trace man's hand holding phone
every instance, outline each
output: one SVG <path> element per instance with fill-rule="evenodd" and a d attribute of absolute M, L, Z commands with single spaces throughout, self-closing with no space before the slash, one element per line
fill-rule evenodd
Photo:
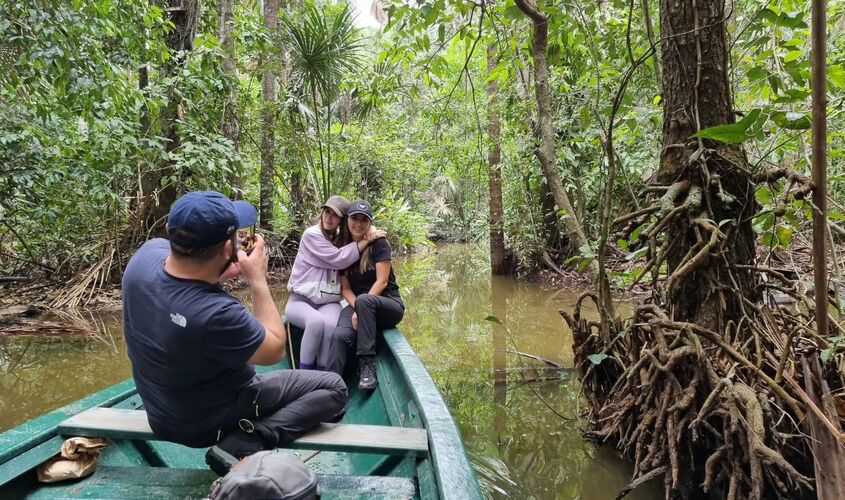
<path fill-rule="evenodd" d="M 237 239 L 239 248 L 243 250 L 248 254 L 251 252 L 255 245 L 255 224 L 246 228 L 238 229 L 238 235 Z"/>
<path fill-rule="evenodd" d="M 238 260 L 237 264 L 244 276 L 250 284 L 258 280 L 266 280 L 266 275 L 268 267 L 269 256 L 266 250 L 265 242 L 263 238 L 260 234 L 254 234 L 254 245 L 250 252 L 245 251 L 242 247 L 238 249 Z"/>

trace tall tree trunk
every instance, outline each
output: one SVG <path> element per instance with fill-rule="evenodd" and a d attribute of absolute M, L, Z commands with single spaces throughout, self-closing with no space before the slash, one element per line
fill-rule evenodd
<path fill-rule="evenodd" d="M 729 65 L 726 47 L 725 0 L 660 0 L 660 17 L 662 38 L 663 94 L 664 105 L 663 136 L 658 183 L 672 186 L 665 199 L 684 209 L 667 229 L 669 277 L 665 286 L 668 309 L 674 312 L 674 319 L 693 322 L 715 331 L 722 331 L 728 321 L 737 322 L 743 314 L 743 299 L 757 301 L 756 280 L 753 271 L 736 269 L 735 265 L 752 265 L 755 261 L 755 237 L 751 222 L 757 206 L 744 152 L 740 146 L 713 143 L 689 138 L 698 130 L 718 125 L 734 123 L 728 71 Z"/>
<path fill-rule="evenodd" d="M 275 130 L 276 86 L 276 75 L 272 64 L 267 64 L 262 77 L 262 92 L 263 96 L 261 150 L 260 195 L 260 224 L 263 229 L 272 231 L 275 185 L 274 181 L 275 165 Z M 264 24 L 267 31 L 273 35 L 277 30 L 279 4 L 278 0 L 265 0 Z"/>
<path fill-rule="evenodd" d="M 543 234 L 546 247 L 551 254 L 556 259 L 560 259 L 564 254 L 569 242 L 560 232 L 559 217 L 555 209 L 555 200 L 544 178 L 539 185 L 539 195 L 542 214 L 543 228 Z"/>
<path fill-rule="evenodd" d="M 303 228 L 310 224 L 309 218 L 313 210 L 311 208 L 313 196 L 309 194 L 313 192 L 309 188 L 309 184 L 306 179 L 306 175 L 304 171 L 305 165 L 292 168 L 289 172 L 290 176 L 290 191 L 291 203 L 294 214 L 294 222 L 297 227 Z"/>
<path fill-rule="evenodd" d="M 147 194 L 144 190 L 147 187 L 143 180 L 148 175 L 145 170 L 145 164 L 139 161 L 137 174 L 141 182 L 137 187 L 137 191 L 132 199 L 131 206 L 131 210 L 134 216 L 139 216 L 144 206 L 144 201 Z M 141 105 L 139 120 L 139 135 L 144 138 L 148 137 L 150 132 L 151 122 L 148 107 L 145 100 Z M 142 95 L 147 96 L 147 89 L 149 85 L 149 71 L 148 64 L 146 63 L 138 67 L 138 88 Z M 134 247 L 134 242 L 124 241 L 124 244 L 129 244 L 129 247 Z M 127 235 L 134 234 L 136 228 L 133 226 Z M 127 239 L 125 235 L 124 239 Z"/>
<path fill-rule="evenodd" d="M 221 134 L 232 142 L 235 156 L 237 158 L 239 146 L 240 127 L 237 114 L 238 80 L 238 74 L 235 60 L 236 54 L 235 42 L 233 37 L 235 0 L 220 0 L 219 25 L 219 39 L 225 56 L 222 65 L 223 72 L 229 77 L 231 87 L 224 100 L 221 127 Z M 229 182 L 235 197 L 240 197 L 240 188 L 242 184 L 242 165 L 238 159 L 232 165 L 232 171 L 229 175 Z"/>
<path fill-rule="evenodd" d="M 540 142 L 535 151 L 558 209 L 564 212 L 562 218 L 563 228 L 575 250 L 587 244 L 587 239 L 583 229 L 575 216 L 575 212 L 562 183 L 556 164 L 555 139 L 552 123 L 551 100 L 549 85 L 549 73 L 546 53 L 548 37 L 548 16 L 537 7 L 532 0 L 516 0 L 516 4 L 533 22 L 533 37 L 532 56 L 534 61 L 535 93 L 538 110 L 538 122 Z"/>
<path fill-rule="evenodd" d="M 498 89 L 496 80 L 491 78 L 487 84 L 487 91 L 488 133 L 490 141 L 488 153 L 489 220 L 490 226 L 490 250 L 491 272 L 495 274 L 505 274 L 509 271 L 507 263 L 502 223 L 503 213 L 502 185 L 501 170 L 500 119 L 496 109 Z M 488 74 L 496 67 L 496 46 L 491 42 L 487 48 L 487 62 Z"/>
<path fill-rule="evenodd" d="M 139 119 L 140 129 L 140 133 L 142 137 L 146 137 L 149 132 L 151 124 L 149 114 L 149 108 L 144 101 L 141 107 L 141 114 Z M 146 90 L 149 85 L 149 68 L 147 62 L 139 67 L 138 74 L 138 86 L 141 93 L 146 96 L 147 92 Z"/>
<path fill-rule="evenodd" d="M 648 39 L 651 46 L 655 48 L 655 54 L 653 57 L 653 62 L 656 81 L 656 84 L 658 88 L 658 93 L 660 93 L 660 87 L 662 83 L 662 79 L 660 65 L 658 58 L 659 53 L 656 49 L 656 38 L 653 30 L 653 26 L 651 16 L 651 11 L 649 5 L 648 0 L 641 0 L 641 4 L 644 24 L 646 29 Z"/>
<path fill-rule="evenodd" d="M 175 171 L 169 159 L 157 168 L 153 168 L 142 175 L 140 192 L 143 198 L 144 213 L 141 217 L 141 230 L 142 234 L 164 235 L 166 218 L 171 206 L 178 196 L 176 183 L 172 181 Z M 174 26 L 167 35 L 167 46 L 173 55 L 163 67 L 161 72 L 163 80 L 173 75 L 183 66 L 187 58 L 187 52 L 193 48 L 199 10 L 196 0 L 171 0 L 167 11 Z M 161 125 L 160 135 L 166 139 L 165 150 L 168 156 L 180 147 L 181 143 L 176 124 L 177 119 L 184 118 L 184 109 L 177 92 L 170 91 L 167 107 L 162 110 L 160 121 Z"/>
<path fill-rule="evenodd" d="M 555 208 L 555 200 L 548 186 L 547 179 L 543 176 L 539 185 L 539 196 L 542 221 L 542 233 L 545 241 L 544 245 L 554 259 L 558 259 L 564 255 L 565 251 L 569 246 L 569 240 L 562 235 L 560 219 Z M 526 100 L 530 97 L 528 89 L 531 84 L 531 74 L 532 64 L 529 59 L 516 66 L 516 91 L 518 98 Z M 530 107 L 527 107 L 524 118 L 527 130 L 533 131 L 534 138 L 539 141 L 539 130 L 535 123 Z M 530 177 L 524 177 L 525 190 L 530 192 Z"/>

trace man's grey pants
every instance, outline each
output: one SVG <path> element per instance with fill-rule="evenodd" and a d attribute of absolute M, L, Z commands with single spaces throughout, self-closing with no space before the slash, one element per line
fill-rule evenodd
<path fill-rule="evenodd" d="M 320 423 L 332 419 L 343 409 L 347 400 L 347 388 L 341 377 L 334 373 L 305 370 L 279 370 L 255 376 L 249 385 L 242 392 L 227 421 L 229 424 L 222 430 L 224 434 L 229 433 L 240 427 L 246 431 L 252 423 L 254 429 L 262 436 L 266 449 L 275 448 L 286 444 L 304 434 Z"/>

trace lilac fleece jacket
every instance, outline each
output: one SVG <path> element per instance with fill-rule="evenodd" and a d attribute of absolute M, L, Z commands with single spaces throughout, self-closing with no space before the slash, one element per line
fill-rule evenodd
<path fill-rule="evenodd" d="M 289 291 L 303 296 L 317 304 L 340 302 L 341 298 L 340 284 L 337 271 L 347 268 L 356 262 L 360 256 L 357 243 L 353 242 L 339 248 L 326 239 L 317 224 L 306 229 L 300 241 L 299 247 L 287 286 Z"/>

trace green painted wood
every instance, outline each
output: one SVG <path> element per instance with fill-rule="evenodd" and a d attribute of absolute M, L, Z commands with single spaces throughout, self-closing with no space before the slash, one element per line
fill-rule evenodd
<path fill-rule="evenodd" d="M 0 487 L 10 482 L 30 470 L 36 467 L 45 461 L 58 454 L 64 440 L 60 437 L 56 436 L 32 448 L 21 454 L 14 460 L 7 461 L 0 466 Z"/>
<path fill-rule="evenodd" d="M 322 476 L 355 477 L 373 477 L 398 481 L 406 486 L 398 497 L 407 498 L 481 499 L 481 494 L 453 421 L 429 375 L 397 329 L 385 331 L 385 346 L 380 349 L 378 367 L 381 383 L 379 390 L 369 393 L 358 391 L 354 364 L 350 364 L 351 377 L 346 377 L 351 391 L 343 424 L 388 424 L 424 435 L 427 429 L 427 453 L 419 443 L 416 456 L 391 455 L 382 451 L 373 453 L 321 451 L 314 457 L 309 450 L 291 450 L 295 455 L 310 457 L 309 466 Z M 192 497 L 191 490 L 204 496 L 210 483 L 203 457 L 206 449 L 194 449 L 163 441 L 118 439 L 104 450 L 97 473 L 89 479 L 74 483 L 48 486 L 34 483 L 34 474 L 23 474 L 0 488 L 0 498 L 77 498 L 86 496 L 84 491 L 105 497 L 152 498 Z M 59 448 L 56 426 L 89 408 L 99 406 L 121 408 L 131 411 L 141 405 L 133 383 L 128 380 L 29 422 L 0 435 L 0 463 L 9 470 L 28 471 L 36 465 L 35 455 Z M 381 489 L 368 489 L 357 479 L 323 498 L 397 498 L 383 482 L 377 482 Z M 174 482 L 169 481 L 167 474 L 169 470 L 188 471 Z M 286 359 L 282 364 L 270 367 L 257 367 L 257 371 L 263 372 L 289 366 Z M 57 441 L 36 450 L 38 446 L 52 439 Z M 132 491 L 118 485 L 127 485 L 136 482 Z M 92 488 L 78 489 L 90 480 Z M 147 479 L 124 480 L 123 476 Z M 116 486 L 109 491 L 110 481 Z"/>
<path fill-rule="evenodd" d="M 50 439 L 55 436 L 55 425 L 64 420 L 93 406 L 109 406 L 136 393 L 134 382 L 129 379 L 27 422 L 0 434 L 0 463 L 3 463 L 36 446 Z"/>
<path fill-rule="evenodd" d="M 386 344 L 398 361 L 398 365 L 404 372 L 404 379 L 414 382 L 410 385 L 416 405 L 424 424 L 429 433 L 429 447 L 433 462 L 432 467 L 437 480 L 439 498 L 450 500 L 481 500 L 483 496 L 463 445 L 459 431 L 441 395 L 427 371 L 399 330 L 390 329 L 383 332 Z"/>
<path fill-rule="evenodd" d="M 353 424 L 322 424 L 287 446 L 291 448 L 338 451 L 351 451 L 377 453 L 392 453 L 425 455 L 428 451 L 428 437 L 425 429 Z M 145 411 L 126 409 L 96 407 L 76 415 L 59 424 L 56 428 L 58 433 L 69 436 L 81 436 L 136 440 L 156 440 L 148 422 Z"/>
<path fill-rule="evenodd" d="M 404 427 L 422 427 L 419 420 L 416 425 L 405 420 L 399 409 L 402 405 L 401 401 L 411 401 L 410 392 L 406 387 L 411 381 L 399 380 L 394 383 L 381 383 L 376 391 L 358 391 L 357 358 L 351 355 L 343 375 L 349 389 L 345 416 L 342 423 L 388 425 Z M 416 465 L 422 457 L 389 455 L 370 453 L 345 453 L 323 452 L 309 461 L 309 467 L 318 472 L 330 473 L 345 466 L 352 477 L 367 477 L 371 476 L 384 477 L 412 478 L 416 477 Z M 394 368 L 395 362 L 386 362 L 384 358 L 393 359 L 392 353 L 388 352 L 377 358 L 377 368 L 380 380 L 396 379 L 402 377 L 402 373 Z M 351 489 L 346 489 L 341 492 L 335 491 L 323 498 L 362 499 L 372 500 L 385 497 L 381 494 Z M 290 331 L 292 352 L 297 352 L 300 345 L 303 333 L 302 329 L 292 326 Z M 436 492 L 436 485 L 432 484 L 430 488 Z M 293 453 L 302 453 L 298 449 Z M 429 480 L 435 481 L 434 475 Z"/>
<path fill-rule="evenodd" d="M 417 476 L 420 489 L 419 493 L 422 500 L 431 500 L 439 498 L 436 475 L 432 466 L 432 460 L 421 460 L 417 466 Z"/>
<path fill-rule="evenodd" d="M 323 491 L 323 499 L 342 496 L 344 498 L 365 498 L 369 499 L 378 498 L 418 498 L 414 480 L 409 478 L 341 475 L 319 475 L 318 480 Z"/>
<path fill-rule="evenodd" d="M 102 499 L 125 498 L 149 499 L 202 498 L 209 493 L 216 477 L 210 470 L 188 469 L 157 469 L 152 471 L 135 467 L 119 467 L 99 466 L 92 476 L 75 482 L 44 485 L 33 493 L 29 493 L 32 484 L 24 481 L 12 488 L 0 491 L 7 498 L 49 499 L 76 498 Z M 380 498 L 400 499 L 418 498 L 415 482 L 409 478 L 353 476 L 329 474 L 318 474 L 318 481 L 323 492 L 323 500 L 365 498 L 371 500 Z"/>

